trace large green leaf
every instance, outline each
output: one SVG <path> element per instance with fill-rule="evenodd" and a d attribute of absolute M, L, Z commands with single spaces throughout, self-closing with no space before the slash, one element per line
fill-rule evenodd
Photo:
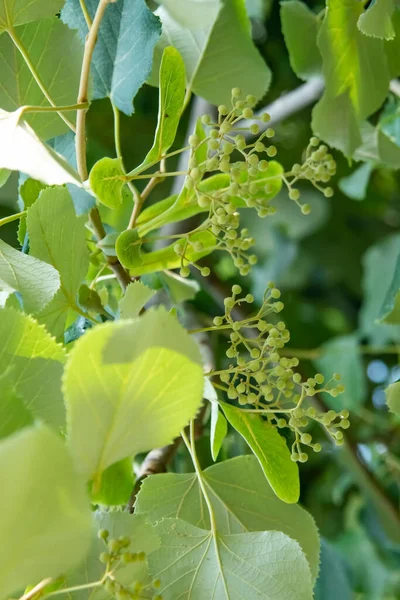
<path fill-rule="evenodd" d="M 392 17 L 395 7 L 395 0 L 375 0 L 362 15 L 358 18 L 358 26 L 363 34 L 374 37 L 388 40 L 392 40 L 395 36 L 395 31 L 392 21 Z"/>
<path fill-rule="evenodd" d="M 30 241 L 30 254 L 52 265 L 60 273 L 61 286 L 54 299 L 40 315 L 40 319 L 45 323 L 50 331 L 58 337 L 63 334 L 68 312 L 77 308 L 77 292 L 87 272 L 89 264 L 89 257 L 86 242 L 87 231 L 85 227 L 85 217 L 76 217 L 74 207 L 68 190 L 64 188 L 50 188 L 43 191 L 37 201 L 29 208 L 27 218 L 27 225 Z"/>
<path fill-rule="evenodd" d="M 388 386 L 389 387 L 385 390 L 386 396 L 386 401 L 390 411 L 400 417 L 400 382 L 396 382 Z"/>
<path fill-rule="evenodd" d="M 69 573 L 65 583 L 66 587 L 82 585 L 100 580 L 104 576 L 105 566 L 98 558 L 106 549 L 105 543 L 98 536 L 99 530 L 106 530 L 109 534 L 109 539 L 117 539 L 123 536 L 129 538 L 130 542 L 126 549 L 127 552 L 136 553 L 143 552 L 147 554 L 159 548 L 160 544 L 157 535 L 142 515 L 132 515 L 126 512 L 111 511 L 107 512 L 95 511 L 93 515 L 93 534 L 90 548 L 83 561 L 77 568 Z M 115 580 L 126 588 L 133 587 L 136 581 L 146 584 L 151 584 L 146 562 L 140 562 L 122 564 L 112 573 Z M 91 600 L 101 600 L 110 598 L 110 594 L 102 587 L 90 591 Z M 74 592 L 74 600 L 88 600 L 88 590 L 83 589 Z"/>
<path fill-rule="evenodd" d="M 246 11 L 244 0 L 215 0 L 211 8 L 209 2 L 197 3 L 192 0 L 185 10 L 191 26 L 176 21 L 166 5 L 161 7 L 155 12 L 162 20 L 162 36 L 156 48 L 152 83 L 157 84 L 156 75 L 161 58 L 162 49 L 171 44 L 176 47 L 182 56 L 186 67 L 187 88 L 214 104 L 230 104 L 232 87 L 239 86 L 247 94 L 252 94 L 260 99 L 268 89 L 271 77 L 269 70 L 252 42 L 250 24 Z M 197 4 L 198 11 L 190 11 L 191 4 Z M 202 8 L 201 19 L 197 12 Z"/>
<path fill-rule="evenodd" d="M 387 237 L 380 242 L 370 247 L 365 254 L 363 258 L 364 275 L 363 280 L 364 298 L 360 313 L 360 330 L 362 335 L 368 337 L 370 343 L 380 346 L 391 340 L 400 341 L 400 326 L 383 323 L 377 323 L 383 306 L 395 275 L 397 259 L 400 251 L 400 235 L 396 234 Z"/>
<path fill-rule="evenodd" d="M 323 345 L 321 349 L 322 354 L 320 358 L 315 361 L 316 368 L 329 380 L 333 372 L 338 372 L 341 376 L 341 384 L 342 382 L 346 390 L 338 397 L 334 398 L 328 394 L 323 394 L 325 403 L 333 409 L 338 410 L 342 409 L 357 410 L 362 407 L 366 399 L 366 395 L 367 391 L 365 369 L 360 351 L 359 344 L 357 337 L 353 335 L 349 335 L 332 339 Z"/>
<path fill-rule="evenodd" d="M 83 480 L 77 474 L 63 442 L 57 435 L 42 425 L 25 429 L 0 442 L 0 477 L 3 482 L 0 504 L 0 538 L 8 543 L 2 544 L 0 551 L 1 570 L 0 575 L 0 597 L 6 597 L 28 585 L 35 584 L 48 577 L 56 577 L 63 574 L 82 560 L 89 546 L 91 531 L 91 514 Z"/>
<path fill-rule="evenodd" d="M 328 0 L 326 14 L 318 36 L 318 45 L 323 58 L 323 71 L 325 79 L 326 89 L 323 97 L 315 108 L 313 114 L 313 128 L 315 133 L 331 145 L 338 148 L 350 157 L 361 142 L 358 126 L 360 122 L 378 109 L 387 95 L 390 77 L 385 54 L 383 40 L 366 36 L 358 29 L 357 22 L 363 10 L 362 3 L 351 0 Z"/>
<path fill-rule="evenodd" d="M 290 452 L 283 437 L 278 433 L 277 429 L 262 419 L 259 415 L 246 412 L 231 405 L 222 402 L 220 403 L 229 422 L 245 440 L 258 460 L 269 483 L 276 494 L 283 501 L 289 503 L 296 503 L 299 498 L 300 489 L 298 468 L 297 464 L 291 460 Z"/>
<path fill-rule="evenodd" d="M 204 600 L 204 598 L 227 600 L 251 599 L 270 600 L 313 600 L 311 577 L 307 561 L 298 543 L 281 532 L 273 531 L 253 533 L 229 534 L 214 534 L 210 531 L 198 528 L 179 519 L 164 519 L 154 527 L 155 533 L 161 537 L 161 548 L 149 555 L 149 566 L 152 576 L 161 580 L 160 594 L 164 600 Z"/>
<path fill-rule="evenodd" d="M 168 150 L 174 142 L 184 105 L 185 93 L 185 65 L 181 56 L 177 50 L 172 46 L 168 46 L 164 49 L 160 66 L 159 79 L 159 102 L 158 121 L 153 145 L 140 166 L 133 170 L 130 174 L 134 174 L 138 171 L 143 169 L 146 165 L 157 163 Z"/>
<path fill-rule="evenodd" d="M 92 63 L 93 87 L 93 99 L 109 97 L 120 110 L 129 115 L 133 112 L 133 100 L 139 90 L 150 74 L 154 49 L 156 43 L 159 38 L 161 29 L 159 21 L 147 7 L 145 0 L 121 0 L 109 4 L 100 26 L 99 37 L 94 51 Z M 72 28 L 77 28 L 81 39 L 84 43 L 88 30 L 82 10 L 80 0 L 68 0 L 61 14 L 61 19 Z M 100 0 L 86 0 L 86 5 L 89 15 L 93 18 Z"/>
<path fill-rule="evenodd" d="M 201 402 L 203 389 L 203 377 L 200 354 L 196 344 L 173 316 L 161 310 L 147 312 L 142 318 L 134 320 L 124 320 L 95 327 L 78 340 L 69 356 L 64 379 L 64 392 L 67 406 L 69 443 L 82 471 L 96 482 L 107 467 L 120 459 L 169 443 L 194 416 Z"/>
<path fill-rule="evenodd" d="M 281 3 L 281 13 L 282 29 L 289 55 L 292 68 L 298 77 L 306 80 L 321 73 L 322 65 L 321 55 L 317 45 L 317 37 L 321 23 L 321 21 L 316 14 L 311 11 L 306 4 L 297 0 L 289 0 Z"/>
<path fill-rule="evenodd" d="M 2 341 L 0 347 L 0 372 L 9 372 L 9 379 L 18 394 L 34 417 L 56 427 L 63 426 L 65 418 L 65 412 L 61 389 L 61 380 L 65 358 L 65 351 L 46 331 L 44 327 L 40 325 L 29 316 L 9 308 L 2 308 L 0 312 L 0 337 Z"/>
<path fill-rule="evenodd" d="M 62 8 L 65 0 L 51 0 L 51 3 L 47 0 L 0 0 L 0 33 L 15 26 L 20 25 L 54 15 Z"/>
<path fill-rule="evenodd" d="M 2 389 L 1 390 L 0 413 L 0 440 L 25 427 L 33 424 L 33 417 L 24 404 L 21 398 L 17 393 L 14 387 L 5 383 L 2 376 L 0 379 Z"/>
<path fill-rule="evenodd" d="M 58 154 L 38 137 L 34 131 L 24 120 L 22 109 L 9 113 L 0 109 L 0 135 L 2 142 L 0 149 L 0 165 L 2 169 L 9 169 L 13 171 L 20 171 L 25 174 L 48 185 L 61 185 L 70 183 L 78 186 L 82 185 L 78 173 Z"/>
<path fill-rule="evenodd" d="M 28 54 L 33 67 L 39 74 L 42 82 L 53 101 L 57 106 L 71 105 L 76 103 L 82 57 L 82 47 L 75 33 L 55 17 L 43 19 L 15 28 L 14 33 Z M 0 82 L 0 105 L 3 110 L 13 111 L 23 105 L 48 106 L 48 102 L 33 77 L 23 58 L 8 35 L 1 35 L 0 40 L 0 67 L 2 75 Z M 49 139 L 66 131 L 67 126 L 55 112 L 29 115 L 28 120 L 41 139 Z M 74 112 L 64 113 L 70 120 L 74 120 Z"/>
<path fill-rule="evenodd" d="M 202 476 L 214 510 L 218 531 L 222 534 L 234 534 L 252 531 L 281 531 L 299 543 L 309 562 L 313 578 L 318 575 L 319 555 L 319 538 L 314 519 L 298 505 L 290 505 L 279 500 L 266 480 L 255 456 L 246 455 L 219 463 L 203 471 Z M 210 522 L 206 504 L 200 489 L 196 473 L 180 474 L 169 473 L 148 477 L 143 483 L 137 498 L 135 508 L 136 513 L 146 515 L 151 522 L 159 521 L 164 517 L 179 518 L 203 529 L 210 529 Z"/>
<path fill-rule="evenodd" d="M 0 240 L 0 290 L 8 292 L 19 292 L 22 296 L 24 308 L 27 312 L 34 313 L 38 312 L 50 303 L 60 286 L 60 278 L 56 269 L 42 261 L 16 250 L 7 244 L 2 240 Z"/>

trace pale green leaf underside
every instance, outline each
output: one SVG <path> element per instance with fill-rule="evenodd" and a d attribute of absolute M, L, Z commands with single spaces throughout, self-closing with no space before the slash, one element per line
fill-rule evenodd
<path fill-rule="evenodd" d="M 307 79 L 320 74 L 322 67 L 321 55 L 317 46 L 317 37 L 321 21 L 318 19 L 317 15 L 310 10 L 306 4 L 297 0 L 289 0 L 281 4 L 281 12 L 282 30 L 289 53 L 290 61 L 292 68 L 296 75 L 302 79 Z"/>
<path fill-rule="evenodd" d="M 37 201 L 29 208 L 27 218 L 27 228 L 29 233 L 31 254 L 56 268 L 60 275 L 61 287 L 54 299 L 39 316 L 41 321 L 45 323 L 51 332 L 58 337 L 63 334 L 68 311 L 77 309 L 77 292 L 86 275 L 89 264 L 89 256 L 86 243 L 87 231 L 85 227 L 85 216 L 77 217 L 70 195 L 66 188 L 51 188 L 43 191 Z"/>
<path fill-rule="evenodd" d="M 36 313 L 48 305 L 56 293 L 60 286 L 60 278 L 56 269 L 42 261 L 16 250 L 7 244 L 2 240 L 0 240 L 0 290 L 11 293 L 14 292 L 19 292 L 22 296 L 24 308 L 27 312 Z"/>
<path fill-rule="evenodd" d="M 389 387 L 385 390 L 386 396 L 386 401 L 390 411 L 400 417 L 400 382 L 396 382 L 388 386 Z"/>
<path fill-rule="evenodd" d="M 271 487 L 281 500 L 288 503 L 296 503 L 299 498 L 300 489 L 298 467 L 296 463 L 291 460 L 290 452 L 283 437 L 278 433 L 277 429 L 262 419 L 257 415 L 245 412 L 231 405 L 220 402 L 223 410 L 229 422 L 245 440 L 258 460 Z"/>
<path fill-rule="evenodd" d="M 155 292 L 139 281 L 129 284 L 124 295 L 119 304 L 120 312 L 120 318 L 125 319 L 134 318 L 138 316 L 140 312 L 147 302 L 154 296 Z"/>
<path fill-rule="evenodd" d="M 5 30 L 14 26 L 21 25 L 32 21 L 36 21 L 45 17 L 54 16 L 62 7 L 65 0 L 0 0 L 0 33 Z"/>
<path fill-rule="evenodd" d="M 2 308 L 0 312 L 0 372 L 4 373 L 9 372 L 9 380 L 23 401 L 25 406 L 36 419 L 42 420 L 56 427 L 61 427 L 65 420 L 65 412 L 61 389 L 61 380 L 65 358 L 65 351 L 46 331 L 44 327 L 40 325 L 29 316 L 9 308 Z"/>
<path fill-rule="evenodd" d="M 58 106 L 72 105 L 76 103 L 83 49 L 75 32 L 62 23 L 58 17 L 42 19 L 16 28 L 14 34 L 28 53 L 32 65 L 39 73 L 43 84 L 54 103 Z M 49 105 L 43 94 L 9 35 L 4 34 L 0 36 L 0 107 L 11 112 L 24 105 L 43 106 Z M 40 138 L 46 140 L 62 134 L 67 130 L 66 123 L 55 113 L 30 115 L 28 120 Z M 71 120 L 75 120 L 74 112 L 64 114 Z"/>
<path fill-rule="evenodd" d="M 306 559 L 297 542 L 280 532 L 269 532 L 247 533 L 229 535 L 219 534 L 214 538 L 211 532 L 198 528 L 179 519 L 166 519 L 157 524 L 154 529 L 161 539 L 161 548 L 150 554 L 148 561 L 151 575 L 161 581 L 160 593 L 164 600 L 205 600 L 241 600 L 245 599 L 276 600 L 313 600 L 311 576 Z"/>
<path fill-rule="evenodd" d="M 37 180 L 49 185 L 60 185 L 71 183 L 78 186 L 82 185 L 79 175 L 65 160 L 62 156 L 58 154 L 38 137 L 33 129 L 24 120 L 22 111 L 18 110 L 12 113 L 7 112 L 0 109 L 0 135 L 2 142 L 0 149 L 0 168 L 15 171 L 19 171 Z"/>
<path fill-rule="evenodd" d="M 395 35 L 395 31 L 392 21 L 392 15 L 395 9 L 394 0 L 376 0 L 360 17 L 358 21 L 358 26 L 361 32 L 366 35 L 383 39 L 390 40 L 394 39 Z"/>
<path fill-rule="evenodd" d="M 182 25 L 174 19 L 163 5 L 155 12 L 161 19 L 163 28 L 162 36 L 156 48 L 152 83 L 156 83 L 155 73 L 160 62 L 162 48 L 172 44 L 180 53 L 186 66 L 187 87 L 195 93 L 214 104 L 229 104 L 231 99 L 231 88 L 238 86 L 247 94 L 252 94 L 259 99 L 265 94 L 269 86 L 271 77 L 269 70 L 252 42 L 250 24 L 246 11 L 244 0 L 223 0 L 215 4 L 218 9 L 210 10 L 209 3 L 204 3 L 204 19 L 198 19 L 195 12 L 187 11 L 187 18 L 191 19 L 192 27 Z"/>
<path fill-rule="evenodd" d="M 82 560 L 88 548 L 91 534 L 91 513 L 84 483 L 75 471 L 70 457 L 61 438 L 43 425 L 22 430 L 0 442 L 0 477 L 3 482 L 0 504 L 0 538 L 5 541 L 0 547 L 0 597 L 7 597 L 28 585 L 40 582 L 43 578 L 60 576 Z"/>
<path fill-rule="evenodd" d="M 248 455 L 221 462 L 208 468 L 202 474 L 214 510 L 218 531 L 222 534 L 233 534 L 251 531 L 280 531 L 297 541 L 301 546 L 308 560 L 313 577 L 317 577 L 319 564 L 319 536 L 314 520 L 307 512 L 297 505 L 290 505 L 279 500 L 268 483 L 255 457 Z M 168 473 L 149 477 L 143 483 L 137 499 L 135 509 L 138 514 L 144 513 L 151 522 L 159 521 L 164 517 L 178 518 L 204 529 L 210 529 L 209 513 L 195 474 L 178 474 Z"/>
<path fill-rule="evenodd" d="M 203 377 L 200 354 L 196 344 L 179 324 L 175 317 L 161 310 L 148 312 L 141 318 L 110 323 L 94 328 L 77 341 L 69 357 L 64 378 L 64 392 L 67 406 L 69 443 L 80 467 L 87 477 L 96 480 L 107 467 L 120 459 L 169 443 L 196 413 L 201 402 L 203 389 Z"/>

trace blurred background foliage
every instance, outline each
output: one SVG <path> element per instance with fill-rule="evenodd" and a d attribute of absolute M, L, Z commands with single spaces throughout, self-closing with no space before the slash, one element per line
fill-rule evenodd
<path fill-rule="evenodd" d="M 308 462 L 301 466 L 302 502 L 314 517 L 322 535 L 321 572 L 316 591 L 316 600 L 394 600 L 400 598 L 400 519 L 399 515 L 400 445 L 399 419 L 387 411 L 384 388 L 400 378 L 399 356 L 400 326 L 375 323 L 393 275 L 400 246 L 400 181 L 398 172 L 369 162 L 349 163 L 340 152 L 333 152 L 338 168 L 334 183 L 335 195 L 327 200 L 308 184 L 302 190 L 302 200 L 313 207 L 310 216 L 303 216 L 284 190 L 275 201 L 277 215 L 262 220 L 243 211 L 243 220 L 256 239 L 255 252 L 260 260 L 249 276 L 240 279 L 240 284 L 260 302 L 267 282 L 273 280 L 281 290 L 285 306 L 283 317 L 291 333 L 290 349 L 301 359 L 303 373 L 310 376 L 318 370 L 324 373 L 340 372 L 347 391 L 337 399 L 327 396 L 317 401 L 339 410 L 345 406 L 352 413 L 347 447 L 337 448 L 316 429 L 312 434 L 324 445 L 321 454 L 311 453 Z M 254 39 L 273 72 L 272 86 L 262 104 L 266 105 L 301 84 L 292 71 L 281 30 L 279 3 L 272 0 L 248 0 Z M 144 85 L 135 101 L 135 115 L 131 118 L 121 115 L 122 149 L 128 169 L 140 162 L 152 144 L 158 109 L 158 90 Z M 212 277 L 200 280 L 201 290 L 191 302 L 200 319 L 206 322 L 221 312 L 223 299 L 239 278 L 229 258 L 212 256 Z M 311 135 L 311 106 L 275 126 L 279 160 L 287 168 L 298 162 Z M 88 117 L 89 166 L 104 156 L 114 156 L 113 117 L 109 101 L 94 101 Z M 386 130 L 400 147 L 400 100 L 391 95 L 383 112 L 373 119 L 383 119 Z M 13 175 L 0 190 L 0 218 L 17 211 L 18 181 Z M 219 460 L 247 452 L 244 442 L 232 432 Z M 118 211 L 104 213 L 106 222 L 117 227 L 129 218 L 130 206 L 124 206 Z M 224 361 L 225 339 L 214 333 L 211 340 L 217 363 Z M 212 463 L 207 435 L 198 443 L 203 468 Z M 2 227 L 2 239 L 18 247 L 15 222 Z M 183 448 L 175 459 L 174 468 L 179 471 L 191 469 Z M 176 147 L 184 143 L 191 107 L 182 119 Z M 153 200 L 168 196 L 170 181 L 156 187 Z M 307 2 L 316 13 L 325 7 L 321 2 Z"/>

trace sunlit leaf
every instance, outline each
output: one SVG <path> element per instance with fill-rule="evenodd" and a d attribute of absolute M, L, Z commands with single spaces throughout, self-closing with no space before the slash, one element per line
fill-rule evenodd
<path fill-rule="evenodd" d="M 21 398 L 25 406 L 35 418 L 46 422 L 56 427 L 60 427 L 64 424 L 65 412 L 61 389 L 61 380 L 65 358 L 64 349 L 46 332 L 45 328 L 29 316 L 9 308 L 2 308 L 0 312 L 0 338 L 2 342 L 0 346 L 0 372 L 5 372 L 10 369 L 10 380 L 16 392 Z"/>
<path fill-rule="evenodd" d="M 137 317 L 142 309 L 149 300 L 153 297 L 155 292 L 139 281 L 136 281 L 128 285 L 124 296 L 119 303 L 120 313 L 120 317 L 124 319 Z"/>
<path fill-rule="evenodd" d="M 1 496 L 0 537 L 8 542 L 0 548 L 0 560 L 3 567 L 0 574 L 0 597 L 6 597 L 30 584 L 35 584 L 45 578 L 59 576 L 82 561 L 89 546 L 91 531 L 91 513 L 84 483 L 75 471 L 70 457 L 60 437 L 43 426 L 38 426 L 20 431 L 0 442 L 0 478 L 8 484 L 3 487 Z M 21 560 L 21 547 L 26 559 Z"/>
<path fill-rule="evenodd" d="M 311 577 L 307 561 L 298 543 L 281 532 L 273 531 L 253 533 L 229 534 L 214 533 L 191 525 L 180 519 L 165 519 L 155 525 L 154 530 L 161 540 L 161 548 L 150 554 L 148 561 L 151 575 L 161 581 L 160 593 L 165 600 L 176 600 L 178 596 L 193 600 L 201 600 L 205 598 L 257 598 L 264 600 L 313 600 Z M 182 588 L 187 591 L 182 597 Z"/>
<path fill-rule="evenodd" d="M 268 483 L 256 458 L 250 454 L 219 463 L 206 469 L 202 474 L 213 508 L 219 533 L 224 534 L 233 534 L 251 531 L 280 531 L 294 539 L 299 543 L 308 560 L 313 577 L 317 577 L 319 562 L 319 538 L 317 529 L 312 517 L 298 505 L 288 504 L 279 500 Z M 135 510 L 138 514 L 144 514 L 152 522 L 160 521 L 164 516 L 178 518 L 204 529 L 210 529 L 209 515 L 205 501 L 200 489 L 196 474 L 191 473 L 183 474 L 168 473 L 149 477 L 143 483 L 136 501 Z"/>
<path fill-rule="evenodd" d="M 68 414 L 68 434 L 70 446 L 82 472 L 96 483 L 105 469 L 112 464 L 128 456 L 167 444 L 172 440 L 195 414 L 201 402 L 203 389 L 203 377 L 200 354 L 195 342 L 180 325 L 174 316 L 162 310 L 148 312 L 141 318 L 134 320 L 124 320 L 95 327 L 78 340 L 69 356 L 64 379 L 64 390 Z"/>
<path fill-rule="evenodd" d="M 101 504 L 108 506 L 126 505 L 132 492 L 134 479 L 133 468 L 133 462 L 131 458 L 126 458 L 108 467 L 102 474 L 100 489 L 91 495 L 91 502 Z"/>
<path fill-rule="evenodd" d="M 395 4 L 394 0 L 375 0 L 359 18 L 358 22 L 358 26 L 361 31 L 365 35 L 388 40 L 392 40 L 395 36 L 395 32 L 392 21 L 392 15 L 395 9 Z"/>
<path fill-rule="evenodd" d="M 299 498 L 300 489 L 298 467 L 296 463 L 291 460 L 290 452 L 285 441 L 275 428 L 255 414 L 251 414 L 225 403 L 220 403 L 229 422 L 245 440 L 258 460 L 269 483 L 276 494 L 283 501 L 289 503 L 296 503 Z"/>
<path fill-rule="evenodd" d="M 62 7 L 65 0 L 51 0 L 51 3 L 47 0 L 0 0 L 0 33 L 15 26 L 20 25 L 46 17 L 55 15 Z"/>

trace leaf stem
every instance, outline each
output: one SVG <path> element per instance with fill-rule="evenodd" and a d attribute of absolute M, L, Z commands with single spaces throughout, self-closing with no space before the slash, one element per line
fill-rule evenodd
<path fill-rule="evenodd" d="M 92 20 L 90 16 L 89 12 L 85 3 L 85 0 L 79 0 L 80 2 L 81 9 L 85 19 L 88 29 L 88 30 L 91 28 L 92 24 Z"/>
<path fill-rule="evenodd" d="M 21 211 L 23 212 L 16 213 L 12 215 L 10 215 L 1 219 L 0 220 L 0 227 L 6 224 L 14 221 L 21 218 L 22 217 L 27 214 L 27 211 Z"/>
<path fill-rule="evenodd" d="M 57 112 L 61 113 L 64 112 L 87 109 L 89 106 L 89 102 L 84 103 L 71 105 L 59 106 L 35 106 L 27 105 L 21 107 L 21 113 L 38 113 Z"/>
<path fill-rule="evenodd" d="M 26 50 L 21 41 L 18 37 L 13 27 L 10 27 L 7 31 L 14 44 L 19 51 L 34 79 L 45 97 L 49 103 L 52 107 L 56 108 L 56 104 L 53 100 L 31 60 Z M 66 124 L 71 130 L 75 132 L 75 125 L 66 117 L 62 113 L 57 110 L 59 116 Z"/>
<path fill-rule="evenodd" d="M 99 31 L 100 25 L 107 7 L 112 0 L 100 0 L 92 23 L 89 30 L 86 40 L 82 64 L 77 103 L 80 104 L 88 101 L 88 94 L 89 78 L 92 58 Z M 76 152 L 78 171 L 84 182 L 88 177 L 86 157 L 86 110 L 78 111 L 76 126 Z"/>
<path fill-rule="evenodd" d="M 78 591 L 100 587 L 103 583 L 104 578 L 102 579 L 91 583 L 74 586 L 66 588 L 59 589 L 44 595 L 44 598 L 48 598 L 54 596 L 64 594 L 68 594 L 73 592 Z"/>
<path fill-rule="evenodd" d="M 44 579 L 35 586 L 25 594 L 18 599 L 21 600 L 31 600 L 38 594 L 43 591 L 44 588 L 48 585 L 53 582 L 53 579 L 49 577 L 49 578 Z"/>

